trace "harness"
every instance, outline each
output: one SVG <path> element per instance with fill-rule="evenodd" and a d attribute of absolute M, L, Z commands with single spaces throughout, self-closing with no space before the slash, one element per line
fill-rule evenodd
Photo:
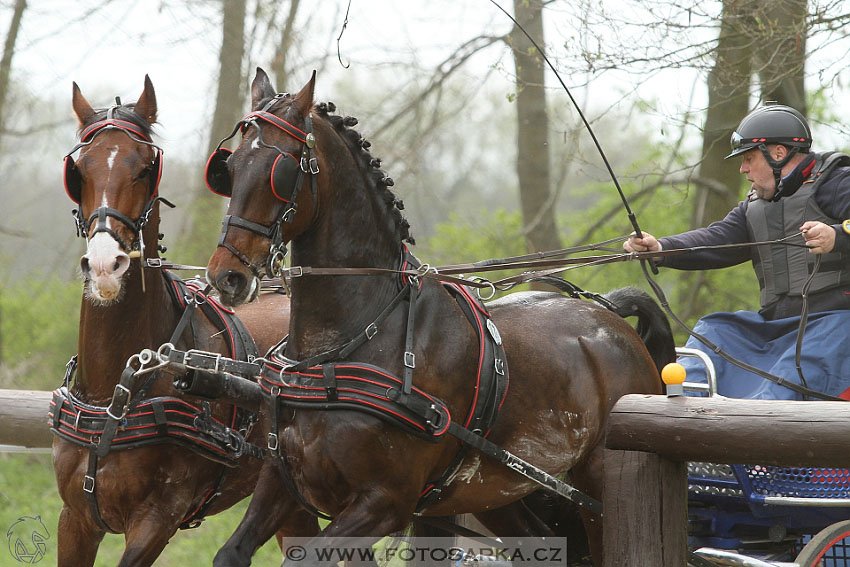
<path fill-rule="evenodd" d="M 507 364 L 500 335 L 484 306 L 464 287 L 451 282 L 443 282 L 444 287 L 454 298 L 478 334 L 479 345 L 476 393 L 463 426 L 454 420 L 443 402 L 419 390 L 412 384 L 416 358 L 413 352 L 414 305 L 418 292 L 419 280 L 411 276 L 393 300 L 364 331 L 346 344 L 301 362 L 296 362 L 283 356 L 285 341 L 273 350 L 260 371 L 260 385 L 269 395 L 271 430 L 269 437 L 269 451 L 280 457 L 278 436 L 279 406 L 309 407 L 315 409 L 355 409 L 369 413 L 405 429 L 422 438 L 437 442 L 447 433 L 461 441 L 461 448 L 442 475 L 424 487 L 416 508 L 418 512 L 433 504 L 456 476 L 470 447 L 476 449 L 542 486 L 600 515 L 601 503 L 580 492 L 571 486 L 489 441 L 486 437 L 494 423 L 506 395 L 508 384 Z M 408 293 L 409 303 L 403 377 L 399 378 L 384 369 L 361 363 L 338 362 L 376 334 L 379 325 Z M 286 460 L 282 457 L 280 464 L 283 482 L 301 505 L 317 517 L 332 519 L 308 502 L 296 487 Z M 403 246 L 400 273 L 420 263 Z"/>
<path fill-rule="evenodd" d="M 131 398 L 132 389 L 138 372 L 128 363 L 115 390 L 111 403 L 106 407 L 89 404 L 75 397 L 69 389 L 77 368 L 76 354 L 68 363 L 62 386 L 54 391 L 48 418 L 51 430 L 60 437 L 72 443 L 89 449 L 89 462 L 83 485 L 93 517 L 100 528 L 111 533 L 120 533 L 107 526 L 100 513 L 96 495 L 96 476 L 99 458 L 104 457 L 112 450 L 131 449 L 161 443 L 175 443 L 224 466 L 212 489 L 203 496 L 196 507 L 183 520 L 180 529 L 197 528 L 219 493 L 219 488 L 228 469 L 234 467 L 244 454 L 261 459 L 265 456 L 263 449 L 245 441 L 257 419 L 256 415 L 234 407 L 226 424 L 211 416 L 210 402 L 204 401 L 199 407 L 179 398 L 168 396 L 145 398 L 146 393 L 159 374 L 155 370 Z M 172 298 L 185 311 L 172 336 L 172 342 L 177 341 L 191 322 L 195 307 L 199 306 L 210 321 L 228 338 L 231 352 L 236 359 L 252 359 L 257 356 L 257 348 L 244 325 L 233 313 L 204 294 L 198 282 L 187 282 L 166 271 L 162 271 Z"/>

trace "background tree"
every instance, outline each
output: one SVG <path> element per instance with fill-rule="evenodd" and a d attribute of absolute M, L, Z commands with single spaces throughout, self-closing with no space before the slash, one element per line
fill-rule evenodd
<path fill-rule="evenodd" d="M 519 183 L 520 205 L 524 222 L 524 234 L 528 252 L 534 252 L 562 248 L 556 225 L 551 191 L 550 168 L 549 126 L 545 86 L 545 62 L 523 31 L 515 27 L 507 38 L 513 51 L 516 73 L 517 150 L 516 166 Z M 516 20 L 540 45 L 544 45 L 543 12 L 543 0 L 514 0 L 514 7 Z"/>
<path fill-rule="evenodd" d="M 0 59 L 0 141 L 2 141 L 4 126 L 4 110 L 10 83 L 10 73 L 18 34 L 27 4 L 26 0 L 15 0 L 13 12 L 4 44 L 2 59 Z"/>
<path fill-rule="evenodd" d="M 246 3 L 242 0 L 222 0 L 222 18 L 221 22 L 222 38 L 219 53 L 218 78 L 215 104 L 207 147 L 207 155 L 211 154 L 221 139 L 228 135 L 242 114 L 245 98 L 242 62 L 245 54 L 245 33 Z M 208 258 L 209 248 L 208 243 L 216 238 L 221 223 L 222 199 L 206 189 L 202 175 L 196 176 L 199 181 L 191 185 L 193 194 L 189 208 L 191 216 L 180 246 L 181 259 L 186 262 L 205 263 Z"/>

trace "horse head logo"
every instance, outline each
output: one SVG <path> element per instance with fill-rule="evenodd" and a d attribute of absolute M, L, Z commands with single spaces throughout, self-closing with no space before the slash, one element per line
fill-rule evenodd
<path fill-rule="evenodd" d="M 47 549 L 46 541 L 50 538 L 50 534 L 43 523 L 40 516 L 30 517 L 20 517 L 6 532 L 10 552 L 17 561 L 26 564 L 36 564 L 43 558 Z"/>

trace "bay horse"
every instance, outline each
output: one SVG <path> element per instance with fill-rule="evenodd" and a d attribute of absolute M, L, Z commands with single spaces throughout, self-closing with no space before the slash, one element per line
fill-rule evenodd
<path fill-rule="evenodd" d="M 554 476 L 569 473 L 577 488 L 601 499 L 603 433 L 609 408 L 625 393 L 661 393 L 660 373 L 640 336 L 623 318 L 603 307 L 552 292 L 516 292 L 482 307 L 468 308 L 496 325 L 478 334 L 456 293 L 422 268 L 412 277 L 410 267 L 417 265 L 403 242 L 411 240 L 401 204 L 388 187 L 393 184 L 367 149 L 370 145 L 352 127 L 357 120 L 335 115 L 328 104 L 314 104 L 315 74 L 295 96 L 277 92 L 259 67 L 251 87 L 252 111 L 237 124 L 243 138 L 234 152 L 219 146 L 208 162 L 206 176 L 211 190 L 231 197 L 218 246 L 207 265 L 207 278 L 227 305 L 240 305 L 255 299 L 261 268 L 287 244 L 291 247 L 291 311 L 288 340 L 278 352 L 281 382 L 269 382 L 270 446 L 279 446 L 280 467 L 303 504 L 334 516 L 318 538 L 358 536 L 376 539 L 404 528 L 414 514 L 441 516 L 472 513 L 499 536 L 523 529 L 508 511 L 539 485 L 475 449 L 466 452 L 438 496 L 422 506 L 423 488 L 444 477 L 462 444 L 450 436 L 424 440 L 372 413 L 336 406 L 332 409 L 290 408 L 276 397 L 289 380 L 300 383 L 305 396 L 318 392 L 329 400 L 340 398 L 339 371 L 355 369 L 393 378 L 399 386 L 391 394 L 403 400 L 402 391 L 423 394 L 437 406 L 444 404 L 453 420 L 459 422 L 474 402 L 484 334 L 503 346 L 510 374 L 509 388 L 487 439 Z M 264 529 L 264 517 L 279 504 L 254 498 L 234 537 L 247 539 Z M 652 349 L 672 360 L 674 344 L 664 314 L 646 333 L 655 337 Z M 595 559 L 601 557 L 601 520 L 583 512 Z M 431 415 L 432 434 L 450 419 Z"/>
<path fill-rule="evenodd" d="M 237 331 L 241 324 L 199 289 L 184 283 L 159 268 L 158 232 L 160 219 L 158 190 L 162 155 L 150 136 L 158 113 L 154 87 L 146 75 L 143 92 L 135 104 L 117 104 L 107 109 L 94 110 L 74 82 L 72 105 L 80 126 L 80 143 L 65 159 L 66 192 L 78 204 L 77 229 L 86 239 L 86 252 L 80 262 L 85 285 L 81 308 L 77 364 L 70 363 L 64 386 L 55 392 L 49 420 L 54 431 L 53 466 L 63 506 L 58 525 L 58 565 L 64 567 L 91 567 L 105 532 L 124 533 L 126 544 L 119 566 L 151 566 L 179 527 L 193 527 L 204 517 L 228 508 L 252 493 L 264 463 L 254 454 L 229 452 L 238 439 L 216 440 L 215 434 L 227 433 L 226 427 L 252 429 L 246 447 L 254 446 L 264 432 L 236 413 L 233 406 L 215 402 L 207 406 L 176 391 L 171 380 L 161 376 L 145 385 L 145 394 L 118 381 L 133 355 L 174 340 L 185 348 L 198 348 L 236 357 L 250 338 Z M 289 299 L 281 294 L 264 294 L 261 302 L 239 309 L 239 317 L 263 353 L 279 339 L 278 331 L 288 325 Z M 296 512 L 279 523 L 279 535 L 305 536 L 317 533 L 317 523 L 310 515 Z M 202 305 L 184 320 L 190 298 Z M 110 413 L 117 418 L 114 432 L 107 434 Z M 123 415 L 114 403 L 125 391 L 129 391 L 123 401 Z M 182 332 L 174 332 L 183 320 Z M 77 161 L 70 155 L 79 150 Z"/>

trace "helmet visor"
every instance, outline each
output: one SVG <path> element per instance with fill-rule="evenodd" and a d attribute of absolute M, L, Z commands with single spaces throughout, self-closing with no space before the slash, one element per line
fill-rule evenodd
<path fill-rule="evenodd" d="M 730 144 L 731 146 L 731 150 L 734 152 L 742 147 L 743 141 L 743 137 L 736 131 L 734 131 L 731 136 Z"/>
<path fill-rule="evenodd" d="M 731 136 L 730 144 L 732 152 L 723 159 L 728 159 L 746 152 L 758 145 L 754 140 L 748 138 L 748 139 L 743 138 L 737 131 L 734 131 Z"/>

